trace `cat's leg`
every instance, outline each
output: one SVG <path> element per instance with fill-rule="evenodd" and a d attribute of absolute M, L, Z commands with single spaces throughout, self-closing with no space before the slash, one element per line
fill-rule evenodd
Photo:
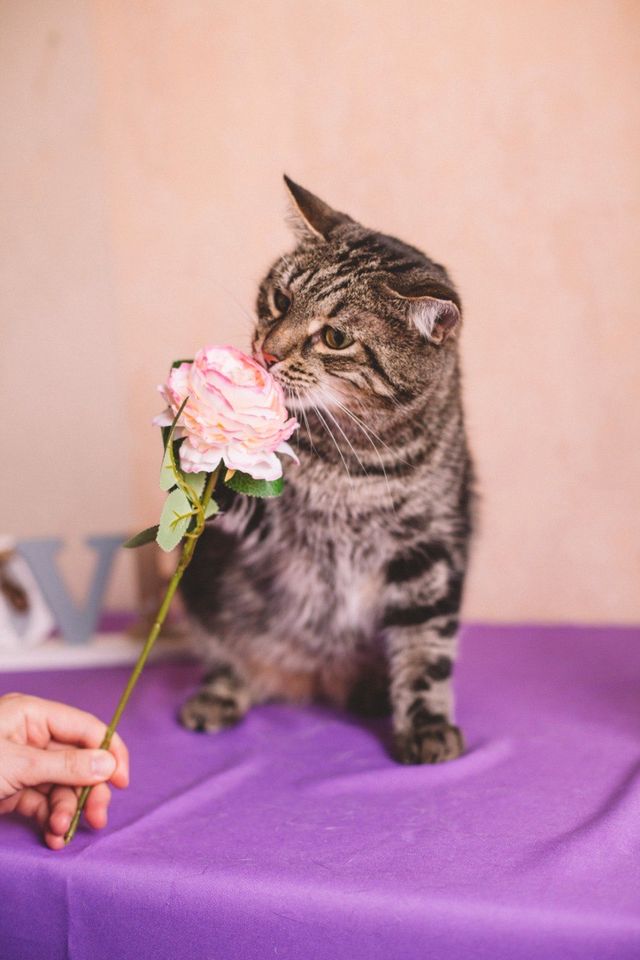
<path fill-rule="evenodd" d="M 389 661 L 390 689 L 396 758 L 402 762 L 412 764 L 444 762 L 458 757 L 464 749 L 462 734 L 454 722 L 451 678 L 456 650 L 456 636 L 463 575 L 451 566 L 448 553 L 439 547 L 438 562 L 434 562 L 434 550 L 425 550 L 425 556 L 430 557 L 432 565 L 427 573 L 418 562 L 412 567 L 391 564 L 389 569 L 396 572 L 396 578 L 390 582 L 384 620 Z M 409 577 L 412 569 L 422 571 L 423 577 Z"/>
<path fill-rule="evenodd" d="M 248 687 L 237 668 L 225 661 L 218 661 L 209 668 L 198 691 L 183 704 L 179 714 L 182 724 L 189 729 L 200 732 L 212 733 L 233 725 L 240 721 L 251 705 L 251 699 Z"/>

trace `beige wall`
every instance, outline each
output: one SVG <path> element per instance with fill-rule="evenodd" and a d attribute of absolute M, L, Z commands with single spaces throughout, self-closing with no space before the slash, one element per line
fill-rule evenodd
<path fill-rule="evenodd" d="M 6 0 L 0 7 L 1 185 L 1 394 L 4 433 L 7 438 L 0 528 L 19 535 L 68 532 L 73 541 L 64 562 L 80 595 L 88 568 L 77 541 L 83 532 L 146 525 L 157 518 L 158 437 L 148 422 L 160 406 L 155 389 L 172 357 L 188 355 L 207 340 L 246 344 L 256 280 L 289 239 L 284 224 L 283 170 L 353 216 L 421 246 L 451 267 L 467 307 L 464 346 L 469 424 L 482 488 L 482 522 L 466 604 L 467 617 L 498 619 L 626 621 L 639 620 L 640 469 L 638 316 L 640 7 L 616 0 L 449 0 L 326 0 L 322 2 L 66 0 Z M 122 557 L 109 595 L 112 606 L 132 599 L 130 559 Z"/>

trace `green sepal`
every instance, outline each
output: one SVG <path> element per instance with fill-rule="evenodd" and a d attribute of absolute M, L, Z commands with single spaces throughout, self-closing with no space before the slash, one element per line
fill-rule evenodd
<path fill-rule="evenodd" d="M 172 437 L 178 421 L 190 397 L 186 395 L 170 426 L 165 426 L 161 427 L 161 431 L 163 442 L 163 448 L 166 450 L 170 437 Z"/>
<path fill-rule="evenodd" d="M 173 369 L 180 366 L 184 363 L 192 364 L 195 361 L 192 359 L 178 359 L 180 360 L 175 360 L 171 365 L 171 369 Z"/>
<path fill-rule="evenodd" d="M 156 540 L 158 544 L 164 551 L 169 552 L 178 545 L 187 531 L 192 518 L 192 506 L 184 493 L 179 489 L 175 489 L 167 496 L 161 515 Z"/>
<path fill-rule="evenodd" d="M 248 474 L 241 471 L 235 471 L 229 479 L 225 479 L 225 484 L 231 489 L 238 493 L 261 498 L 266 498 L 277 497 L 283 492 L 284 486 L 283 476 L 272 481 L 255 479 Z"/>
<path fill-rule="evenodd" d="M 129 548 L 131 549 L 139 547 L 154 541 L 156 537 L 159 528 L 159 524 L 154 526 L 147 528 L 125 541 L 122 545 L 125 548 Z"/>

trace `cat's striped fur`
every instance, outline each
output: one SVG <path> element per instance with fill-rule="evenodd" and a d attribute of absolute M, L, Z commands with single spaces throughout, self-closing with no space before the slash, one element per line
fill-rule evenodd
<path fill-rule="evenodd" d="M 283 497 L 266 501 L 228 495 L 224 514 L 208 526 L 183 581 L 182 593 L 210 665 L 203 686 L 181 709 L 182 722 L 192 729 L 214 731 L 238 720 L 252 704 L 279 697 L 295 701 L 322 700 L 369 713 L 391 706 L 397 758 L 408 763 L 437 762 L 458 756 L 463 742 L 452 716 L 451 676 L 470 532 L 472 470 L 464 431 L 456 337 L 460 303 L 446 271 L 415 248 L 361 226 L 287 180 L 297 212 L 299 242 L 293 252 L 277 260 L 259 289 L 253 348 L 284 387 L 289 407 L 303 424 L 297 436 L 300 465 L 288 467 Z"/>

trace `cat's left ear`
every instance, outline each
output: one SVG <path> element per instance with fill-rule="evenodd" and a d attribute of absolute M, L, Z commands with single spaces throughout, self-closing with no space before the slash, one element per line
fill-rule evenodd
<path fill-rule="evenodd" d="M 309 234 L 326 240 L 329 235 L 337 226 L 347 223 L 353 223 L 352 219 L 347 215 L 335 210 L 319 198 L 284 175 L 284 180 L 290 196 L 294 210 L 295 219 L 293 223 L 295 229 L 304 234 Z"/>
<path fill-rule="evenodd" d="M 385 284 L 384 290 L 390 296 L 398 300 L 404 301 L 409 307 L 409 317 L 419 332 L 435 345 L 441 345 L 459 326 L 461 319 L 459 307 L 453 299 L 435 297 L 431 294 L 411 293 L 401 293 Z"/>

